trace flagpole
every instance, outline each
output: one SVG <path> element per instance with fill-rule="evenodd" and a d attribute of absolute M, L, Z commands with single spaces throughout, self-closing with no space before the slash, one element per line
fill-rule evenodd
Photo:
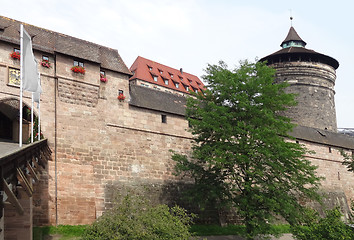
<path fill-rule="evenodd" d="M 41 121 L 40 123 L 41 120 L 40 115 L 41 115 L 40 108 L 40 95 L 39 93 L 38 106 L 38 113 L 39 111 L 38 116 L 38 140 L 40 140 L 41 136 L 41 132 L 40 125 Z M 40 75 L 41 75 L 39 72 L 39 85 L 41 85 Z"/>
<path fill-rule="evenodd" d="M 34 103 L 34 93 L 32 93 L 31 109 L 31 143 L 33 143 L 33 137 L 34 125 L 33 127 L 34 123 L 33 115 Z"/>
<path fill-rule="evenodd" d="M 41 136 L 40 122 L 41 118 L 40 120 L 40 113 L 41 115 L 40 110 L 40 98 L 38 104 L 38 109 L 39 113 L 38 116 L 38 140 L 40 140 Z"/>
<path fill-rule="evenodd" d="M 23 111 L 22 107 L 23 105 L 22 101 L 23 101 L 22 97 L 23 93 L 23 56 L 23 26 L 21 23 L 20 28 L 20 56 L 21 54 L 20 61 L 20 111 L 19 130 L 19 147 L 22 147 L 22 121 Z"/>

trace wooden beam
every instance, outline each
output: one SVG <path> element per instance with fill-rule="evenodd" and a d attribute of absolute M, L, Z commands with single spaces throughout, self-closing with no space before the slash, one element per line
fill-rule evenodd
<path fill-rule="evenodd" d="M 20 168 L 17 168 L 17 178 L 23 188 L 23 189 L 26 193 L 29 196 L 27 197 L 31 197 L 33 193 L 33 189 L 31 185 L 28 181 L 25 175 Z"/>
<path fill-rule="evenodd" d="M 27 169 L 28 169 L 30 174 L 34 179 L 36 182 L 40 179 L 39 178 L 36 173 L 34 169 L 32 167 L 28 161 L 27 163 Z"/>
<path fill-rule="evenodd" d="M 5 192 L 8 197 L 9 202 L 14 206 L 19 215 L 23 215 L 24 214 L 24 210 L 20 203 L 12 191 L 4 178 L 2 178 L 2 181 Z"/>
<path fill-rule="evenodd" d="M 37 163 L 35 158 L 33 158 L 32 161 L 34 165 L 36 171 L 40 173 L 42 173 L 42 169 L 40 165 Z"/>

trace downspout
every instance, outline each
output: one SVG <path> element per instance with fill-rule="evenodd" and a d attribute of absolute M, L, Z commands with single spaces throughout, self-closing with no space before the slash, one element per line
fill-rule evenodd
<path fill-rule="evenodd" d="M 58 84 L 58 80 L 56 70 L 56 64 L 57 66 L 56 58 L 56 54 L 54 51 L 54 82 L 55 80 L 54 87 L 55 106 L 55 112 L 54 110 L 55 116 L 55 151 L 54 149 L 55 155 L 55 225 L 58 226 L 58 195 L 57 188 L 58 190 L 57 177 L 57 100 Z"/>

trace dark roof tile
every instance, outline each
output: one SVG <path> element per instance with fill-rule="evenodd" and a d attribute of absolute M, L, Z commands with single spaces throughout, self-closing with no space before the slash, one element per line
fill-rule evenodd
<path fill-rule="evenodd" d="M 184 116 L 185 114 L 186 102 L 186 98 L 178 95 L 155 90 L 133 84 L 130 84 L 130 96 L 131 98 L 129 104 L 138 107 L 169 113 Z"/>
<path fill-rule="evenodd" d="M 354 137 L 340 133 L 333 132 L 325 130 L 314 128 L 302 126 L 296 126 L 289 134 L 297 139 L 300 139 L 320 144 L 325 144 L 331 146 L 347 149 L 354 149 Z"/>
<path fill-rule="evenodd" d="M 93 43 L 73 37 L 41 28 L 24 23 L 22 23 L 27 32 L 30 34 L 33 39 L 33 47 L 34 49 L 50 53 L 56 52 L 97 63 L 101 64 L 101 67 L 111 70 L 131 75 L 131 73 L 120 56 L 117 50 L 113 49 Z M 0 17 L 0 28 L 4 28 L 4 31 L 0 35 L 0 40 L 20 45 L 20 36 L 19 31 L 21 22 L 1 16 Z"/>

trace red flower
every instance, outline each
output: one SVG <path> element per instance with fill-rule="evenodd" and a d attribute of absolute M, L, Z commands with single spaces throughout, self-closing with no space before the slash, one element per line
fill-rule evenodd
<path fill-rule="evenodd" d="M 121 101 L 122 101 L 126 98 L 125 97 L 123 94 L 119 94 L 118 96 L 118 100 Z"/>
<path fill-rule="evenodd" d="M 20 59 L 20 53 L 13 51 L 10 55 L 11 58 L 16 59 Z"/>
<path fill-rule="evenodd" d="M 100 74 L 100 81 L 103 82 L 107 82 L 107 78 L 102 74 Z"/>
<path fill-rule="evenodd" d="M 50 64 L 49 60 L 42 60 L 40 64 L 44 67 L 50 68 L 51 64 Z"/>
<path fill-rule="evenodd" d="M 74 72 L 77 73 L 85 74 L 85 68 L 80 66 L 74 66 L 70 69 Z"/>

